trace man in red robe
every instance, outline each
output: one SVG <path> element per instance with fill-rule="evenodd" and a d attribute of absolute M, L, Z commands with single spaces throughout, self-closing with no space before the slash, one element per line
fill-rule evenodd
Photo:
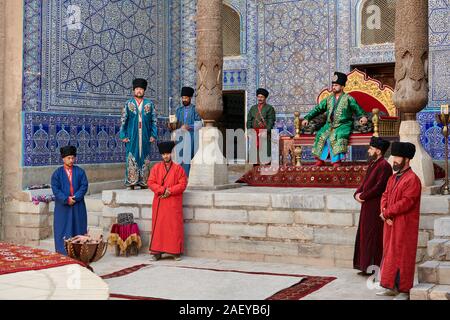
<path fill-rule="evenodd" d="M 173 141 L 163 142 L 158 144 L 159 151 L 162 156 L 163 161 L 157 164 L 152 168 L 148 181 L 149 188 L 153 191 L 154 195 L 152 210 L 152 232 L 150 244 L 150 248 L 151 260 L 155 261 L 160 259 L 163 253 L 173 256 L 176 261 L 181 260 L 180 256 L 184 250 L 183 204 L 183 193 L 187 186 L 187 178 L 184 169 L 180 165 L 173 162 L 171 156 L 172 151 L 175 145 Z"/>
<path fill-rule="evenodd" d="M 409 291 L 413 286 L 418 238 L 420 211 L 421 189 L 421 181 L 413 171 L 410 166 L 410 160 L 414 157 L 416 149 L 414 144 L 403 142 L 396 142 L 392 144 L 391 153 L 393 157 L 393 169 L 396 173 L 389 179 L 387 187 L 382 197 L 381 204 L 381 218 L 384 222 L 383 257 L 381 268 L 381 286 L 385 288 L 382 292 L 378 292 L 377 295 L 388 296 L 396 296 L 394 300 L 405 300 L 409 299 Z"/>
<path fill-rule="evenodd" d="M 354 269 L 361 270 L 359 274 L 364 275 L 371 274 L 374 270 L 368 270 L 372 266 L 380 266 L 382 258 L 383 248 L 383 222 L 380 218 L 380 208 L 381 198 L 386 188 L 387 183 L 392 174 L 392 166 L 385 160 L 384 155 L 390 146 L 390 142 L 378 137 L 372 137 L 368 152 L 370 164 L 363 182 L 359 188 L 355 192 L 354 197 L 361 205 L 359 224 L 355 244 L 354 259 L 353 261 Z"/>

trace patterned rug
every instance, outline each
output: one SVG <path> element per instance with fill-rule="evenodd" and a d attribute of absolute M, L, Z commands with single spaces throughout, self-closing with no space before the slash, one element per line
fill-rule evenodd
<path fill-rule="evenodd" d="M 287 187 L 332 188 L 358 188 L 367 173 L 368 165 L 363 163 L 355 163 L 349 162 L 340 167 L 334 169 L 329 163 L 326 166 L 318 167 L 312 164 L 305 164 L 301 167 L 289 166 L 281 166 L 277 169 L 269 166 L 256 166 L 242 176 L 236 183 L 245 183 L 250 186 L 269 187 Z M 445 177 L 445 170 L 435 163 L 434 164 L 435 180 L 441 179 Z"/>
<path fill-rule="evenodd" d="M 246 183 L 250 186 L 273 187 L 302 187 L 309 188 L 313 187 L 322 188 L 357 188 L 361 183 L 367 171 L 368 165 L 366 164 L 346 163 L 345 165 L 335 168 L 330 165 L 319 167 L 307 164 L 300 167 L 290 166 L 281 166 L 278 168 L 273 168 L 269 166 L 255 166 L 238 180 L 237 183 Z"/>
<path fill-rule="evenodd" d="M 265 300 L 298 300 L 318 290 L 337 278 L 333 277 L 325 277 L 294 274 L 268 273 L 264 272 L 253 272 L 233 270 L 226 270 L 207 268 L 202 268 L 186 266 L 160 266 L 162 267 L 175 269 L 197 270 L 218 273 L 220 273 L 221 285 L 226 281 L 226 273 L 238 274 L 243 279 L 233 285 L 241 287 L 240 291 L 245 288 L 244 284 L 246 276 L 272 277 L 266 280 L 272 282 L 276 277 L 283 278 L 289 278 L 290 284 L 263 298 Z M 141 270 L 153 266 L 149 264 L 141 264 L 106 275 L 101 278 L 108 282 L 108 280 L 123 277 L 128 277 L 125 282 L 136 283 L 134 278 L 128 276 Z M 169 300 L 153 296 L 147 296 L 139 294 L 134 295 L 127 293 L 112 292 L 109 297 L 114 298 L 132 300 Z M 226 288 L 208 288 L 204 287 L 199 290 L 222 290 Z M 205 281 L 196 286 L 206 286 Z M 177 290 L 183 290 L 180 285 Z M 251 295 L 249 297 L 243 299 L 251 299 Z M 260 279 L 258 284 L 261 284 Z M 176 271 L 180 273 L 181 270 Z M 252 288 L 257 290 L 258 288 Z"/>
<path fill-rule="evenodd" d="M 83 263 L 67 257 L 63 255 L 45 250 L 37 249 L 29 247 L 0 242 L 0 275 L 19 272 L 52 268 L 72 264 L 77 264 L 85 266 Z"/>

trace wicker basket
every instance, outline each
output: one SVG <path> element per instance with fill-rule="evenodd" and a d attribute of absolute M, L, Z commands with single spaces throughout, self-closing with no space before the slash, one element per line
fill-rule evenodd
<path fill-rule="evenodd" d="M 64 239 L 64 245 L 67 253 L 69 257 L 77 260 L 82 262 L 87 265 L 91 263 L 99 260 L 105 255 L 107 248 L 107 242 L 103 241 L 102 236 L 99 243 L 73 243 L 72 239 Z"/>

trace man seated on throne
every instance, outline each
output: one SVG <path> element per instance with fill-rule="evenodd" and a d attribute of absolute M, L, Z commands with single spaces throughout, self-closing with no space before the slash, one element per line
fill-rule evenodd
<path fill-rule="evenodd" d="M 364 110 L 357 104 L 356 100 L 344 91 L 347 80 L 347 75 L 339 72 L 335 72 L 332 83 L 332 89 L 333 93 L 323 100 L 312 110 L 305 116 L 301 126 L 306 127 L 313 118 L 326 112 L 326 122 L 316 135 L 315 141 L 312 152 L 316 159 L 315 166 L 323 166 L 329 155 L 334 167 L 339 167 L 344 159 L 347 152 L 349 137 L 353 130 L 353 115 L 355 114 L 359 117 L 361 117 L 360 121 L 361 125 L 367 124 L 368 119 Z"/>

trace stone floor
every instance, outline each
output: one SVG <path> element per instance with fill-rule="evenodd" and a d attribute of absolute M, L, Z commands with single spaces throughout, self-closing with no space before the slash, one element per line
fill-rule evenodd
<path fill-rule="evenodd" d="M 236 270 L 243 271 L 309 275 L 312 276 L 332 276 L 338 278 L 317 291 L 302 299 L 306 300 L 390 300 L 393 298 L 379 297 L 375 295 L 376 289 L 372 290 L 367 287 L 367 277 L 359 276 L 356 270 L 339 268 L 324 268 L 312 267 L 290 264 L 237 261 L 232 261 L 200 258 L 184 257 L 182 261 L 177 262 L 170 259 L 165 259 L 155 262 L 150 262 L 148 254 L 141 254 L 137 257 L 115 257 L 112 252 L 108 252 L 103 259 L 92 265 L 95 271 L 99 275 L 104 275 L 133 266 L 143 264 L 152 264 L 160 266 L 185 266 L 227 270 Z M 204 283 L 201 285 L 214 286 L 214 283 Z M 133 274 L 126 276 L 133 282 Z M 196 300 L 195 295 L 190 298 Z M 181 273 L 184 269 L 179 269 Z"/>
<path fill-rule="evenodd" d="M 100 278 L 85 268 L 77 265 L 68 265 L 54 268 L 32 271 L 21 272 L 2 275 L 0 277 L 0 300 L 105 300 L 109 298 L 109 289 L 106 283 Z"/>

